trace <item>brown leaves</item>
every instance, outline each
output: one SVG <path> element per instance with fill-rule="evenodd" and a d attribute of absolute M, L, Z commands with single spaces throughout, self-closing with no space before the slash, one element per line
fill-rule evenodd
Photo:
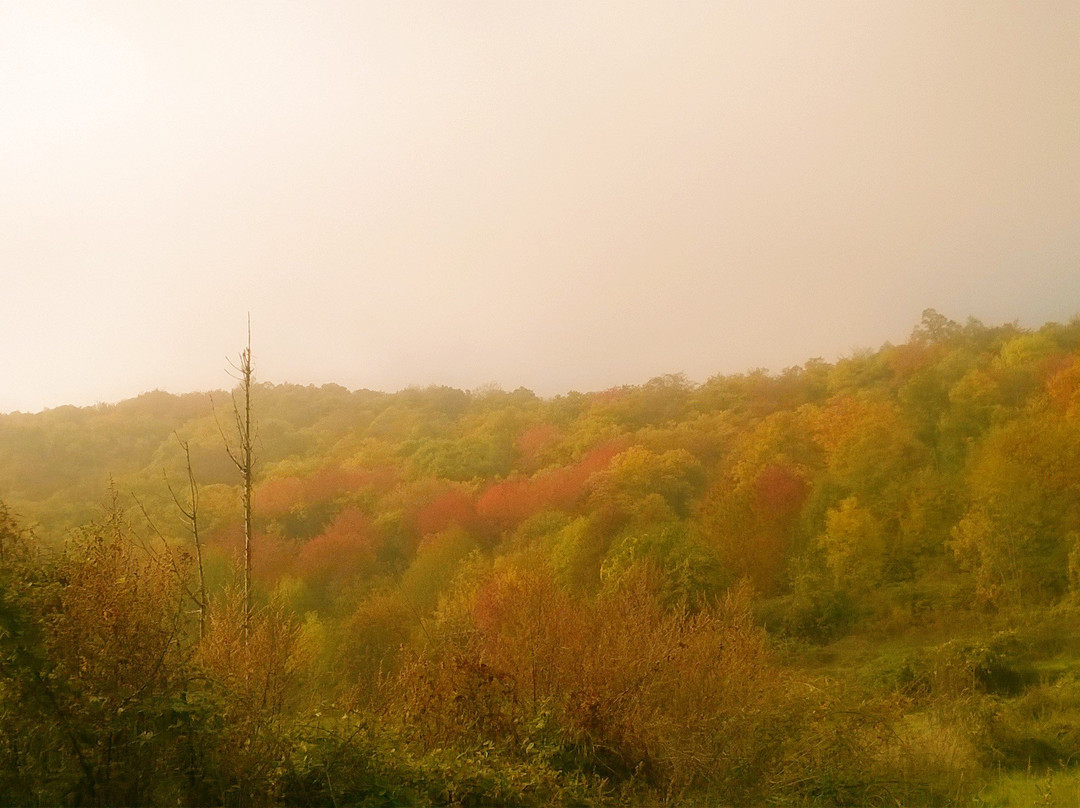
<path fill-rule="evenodd" d="M 127 540 L 125 529 L 119 523 L 114 527 L 95 525 L 85 528 L 73 538 L 59 564 L 57 576 L 65 584 L 57 589 L 57 608 L 49 617 L 50 649 L 70 676 L 81 682 L 81 686 L 118 707 L 152 687 L 166 687 L 170 679 L 180 675 L 181 659 L 180 642 L 184 613 L 177 573 L 187 567 L 186 559 L 170 548 L 154 554 L 143 552 Z"/>
<path fill-rule="evenodd" d="M 588 763 L 612 774 L 646 770 L 665 781 L 689 783 L 717 775 L 716 770 L 757 751 L 747 751 L 752 726 L 784 701 L 777 697 L 783 681 L 769 659 L 763 635 L 750 621 L 748 590 L 737 590 L 714 610 L 696 613 L 663 607 L 649 572 L 644 568 L 621 577 L 619 586 L 594 599 L 571 596 L 556 584 L 549 569 L 535 558 L 523 563 L 502 563 L 442 608 L 432 644 L 402 672 L 400 693 L 407 713 L 418 718 L 415 727 L 430 744 L 452 743 L 466 737 L 513 745 L 540 715 L 552 713 L 567 742 L 575 746 Z"/>

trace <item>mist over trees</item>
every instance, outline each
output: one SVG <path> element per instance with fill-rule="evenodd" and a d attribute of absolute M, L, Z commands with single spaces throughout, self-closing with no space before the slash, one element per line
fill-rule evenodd
<path fill-rule="evenodd" d="M 389 393 L 254 383 L 258 425 L 249 510 L 244 506 L 243 455 L 226 451 L 206 394 L 151 393 L 117 404 L 0 417 L 0 804 L 369 805 L 506 804 L 1030 804 L 1032 795 L 1065 805 L 1080 786 L 1080 661 L 1080 320 L 1035 329 L 956 322 L 928 309 L 906 343 L 770 373 L 754 371 L 692 383 L 678 374 L 601 392 L 541 398 L 526 390 L 426 388 Z"/>

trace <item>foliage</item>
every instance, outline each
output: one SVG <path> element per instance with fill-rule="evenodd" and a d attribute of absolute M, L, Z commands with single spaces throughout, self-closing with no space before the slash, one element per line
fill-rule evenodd
<path fill-rule="evenodd" d="M 244 523 L 236 486 L 206 396 L 150 393 L 122 404 L 0 415 L 0 804 L 382 805 L 551 804 L 1008 804 L 1028 780 L 1054 798 L 1076 780 L 1080 633 L 1080 321 L 1035 329 L 956 322 L 928 309 L 908 342 L 783 370 L 713 377 L 700 386 L 677 374 L 607 391 L 542 399 L 525 390 L 426 388 L 389 394 L 331 386 L 256 385 L 262 427 L 254 502 L 252 619 L 246 627 L 237 590 Z M 163 481 L 187 474 L 173 432 L 187 443 L 200 492 L 200 531 L 210 619 L 200 633 L 194 547 Z M 115 482 L 103 516 L 97 501 L 111 473 Z M 123 512 L 128 490 L 138 496 L 140 517 Z"/>

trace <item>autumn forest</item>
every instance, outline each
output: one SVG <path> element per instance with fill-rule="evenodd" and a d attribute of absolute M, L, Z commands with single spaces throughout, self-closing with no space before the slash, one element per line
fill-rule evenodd
<path fill-rule="evenodd" d="M 1069 806 L 1080 802 L 1080 322 L 1031 328 L 956 321 L 928 309 L 905 343 L 783 370 L 715 376 L 698 385 L 677 374 L 600 392 L 540 398 L 528 390 L 412 388 L 393 393 L 268 383 L 260 378 L 257 333 L 251 403 L 250 530 L 246 530 L 243 462 L 244 390 L 176 395 L 155 391 L 117 404 L 0 415 L 0 805 L 381 806 L 484 805 Z"/>

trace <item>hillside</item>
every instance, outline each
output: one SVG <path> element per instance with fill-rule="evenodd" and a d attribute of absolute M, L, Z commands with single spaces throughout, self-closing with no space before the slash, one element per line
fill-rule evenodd
<path fill-rule="evenodd" d="M 953 322 L 929 309 L 908 340 L 829 363 L 816 359 L 777 374 L 756 371 L 693 383 L 676 374 L 631 387 L 541 398 L 526 390 L 409 389 L 394 393 L 259 383 L 252 398 L 257 425 L 253 563 L 257 620 L 242 627 L 236 600 L 243 522 L 238 473 L 224 450 L 220 425 L 232 417 L 230 395 L 149 393 L 119 404 L 0 415 L 0 796 L 0 803 L 430 804 L 671 803 L 819 805 L 1073 804 L 1080 795 L 1080 633 L 1080 320 L 1035 329 Z M 172 494 L 187 496 L 184 440 L 199 489 L 199 553 Z M 162 761 L 153 787 L 137 775 L 151 761 Z M 199 556 L 209 596 L 194 598 Z"/>

